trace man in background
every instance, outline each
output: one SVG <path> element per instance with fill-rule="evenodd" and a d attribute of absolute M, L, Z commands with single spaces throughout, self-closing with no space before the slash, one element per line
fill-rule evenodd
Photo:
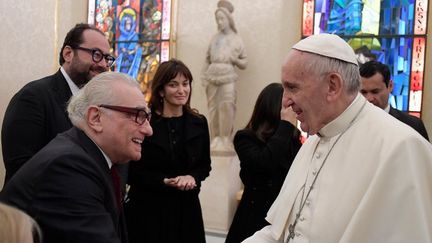
<path fill-rule="evenodd" d="M 429 140 L 427 132 L 425 127 L 421 119 L 398 110 L 390 106 L 388 102 L 389 100 L 389 96 L 393 89 L 393 82 L 390 78 L 390 71 L 387 65 L 381 63 L 376 61 L 369 61 L 360 66 L 360 72 L 362 85 L 361 86 L 361 92 L 368 101 L 384 110 L 391 115 L 396 118 L 400 121 L 408 125 L 414 129 L 419 133 L 426 139 Z"/>
<path fill-rule="evenodd" d="M 92 25 L 84 24 L 78 24 L 67 33 L 60 53 L 59 62 L 61 67 L 55 74 L 29 83 L 14 95 L 9 104 L 5 113 L 1 135 L 3 157 L 6 171 L 5 184 L 16 172 L 20 167 L 59 133 L 68 130 L 72 125 L 66 113 L 66 104 L 70 97 L 74 94 L 95 75 L 107 71 L 116 59 L 109 54 L 110 46 L 103 33 Z"/>
<path fill-rule="evenodd" d="M 335 34 L 320 34 L 307 37 L 293 46 L 282 67 L 282 83 L 284 87 L 283 107 L 292 107 L 303 131 L 307 132 L 310 136 L 301 148 L 291 166 L 280 193 L 267 214 L 266 220 L 271 224 L 265 227 L 243 242 L 247 243 L 293 243 L 298 242 L 343 243 L 360 242 L 365 243 L 388 242 L 432 242 L 432 146 L 421 135 L 368 102 L 360 93 L 360 74 L 356 56 L 349 44 Z"/>
<path fill-rule="evenodd" d="M 152 135 L 152 129 L 149 122 L 151 115 L 137 81 L 125 74 L 113 72 L 106 72 L 96 76 L 75 95 L 71 99 L 67 109 L 69 117 L 73 127 L 67 131 L 58 135 L 28 161 L 22 167 L 11 179 L 0 194 L 0 201 L 18 208 L 26 212 L 36 220 L 42 229 L 44 243 L 58 243 L 62 242 L 77 243 L 87 242 L 98 243 L 128 243 L 121 198 L 120 183 L 116 165 L 126 163 L 131 160 L 139 160 L 141 156 L 141 144 L 146 137 Z"/>

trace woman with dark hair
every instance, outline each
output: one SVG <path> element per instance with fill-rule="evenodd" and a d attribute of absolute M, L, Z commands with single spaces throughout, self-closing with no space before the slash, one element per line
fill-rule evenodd
<path fill-rule="evenodd" d="M 234 138 L 234 147 L 240 161 L 240 177 L 244 185 L 244 191 L 226 239 L 226 243 L 239 243 L 259 230 L 268 224 L 265 219 L 266 214 L 273 202 L 276 198 L 281 188 L 287 173 L 301 145 L 300 140 L 300 132 L 295 126 L 295 114 L 290 107 L 282 107 L 282 103 L 283 89 L 281 83 L 272 83 L 265 87 L 258 97 L 250 120 L 245 128 L 237 132 Z"/>
<path fill-rule="evenodd" d="M 210 146 L 208 126 L 206 118 L 190 106 L 192 74 L 183 62 L 174 59 L 161 63 L 155 74 L 152 84 L 150 104 L 152 111 L 151 125 L 153 129 L 154 135 L 145 139 L 142 145 L 142 156 L 140 161 L 130 163 L 128 183 L 130 185 L 129 200 L 125 205 L 125 210 L 130 243 L 140 243 L 144 242 L 159 243 L 183 242 L 194 243 L 205 243 L 205 236 L 200 202 L 198 196 L 200 190 L 201 182 L 208 176 L 211 169 L 210 164 Z"/>

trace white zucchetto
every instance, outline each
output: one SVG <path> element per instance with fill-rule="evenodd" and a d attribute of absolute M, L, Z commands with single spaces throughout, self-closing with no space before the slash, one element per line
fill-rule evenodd
<path fill-rule="evenodd" d="M 349 44 L 337 35 L 324 33 L 310 36 L 300 41 L 291 48 L 301 51 L 308 52 L 340 60 L 358 65 L 357 59 L 353 49 Z"/>

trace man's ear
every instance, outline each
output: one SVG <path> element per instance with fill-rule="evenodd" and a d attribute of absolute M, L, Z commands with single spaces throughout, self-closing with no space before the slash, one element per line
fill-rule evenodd
<path fill-rule="evenodd" d="M 74 55 L 74 53 L 73 49 L 69 46 L 65 46 L 62 52 L 62 55 L 65 60 L 65 62 L 69 63 L 70 62 L 71 62 Z"/>
<path fill-rule="evenodd" d="M 330 73 L 328 77 L 328 90 L 327 97 L 328 101 L 333 101 L 337 99 L 338 99 L 342 92 L 344 87 L 342 78 L 340 74 L 338 73 Z"/>
<path fill-rule="evenodd" d="M 389 93 L 391 93 L 393 90 L 393 80 L 390 79 L 388 85 L 388 87 L 387 88 Z"/>
<path fill-rule="evenodd" d="M 94 106 L 90 106 L 87 111 L 87 123 L 90 129 L 91 128 L 93 131 L 98 132 L 102 132 L 103 128 L 101 121 L 101 113 L 99 107 Z"/>

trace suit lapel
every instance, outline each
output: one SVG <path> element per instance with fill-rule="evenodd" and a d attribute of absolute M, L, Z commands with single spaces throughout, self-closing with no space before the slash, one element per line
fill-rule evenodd
<path fill-rule="evenodd" d="M 54 75 L 54 78 L 50 80 L 51 84 L 50 83 L 51 90 L 56 101 L 58 106 L 60 107 L 63 112 L 64 110 L 64 115 L 69 124 L 71 128 L 72 126 L 68 117 L 67 110 L 67 104 L 72 95 L 72 93 L 69 87 L 65 78 L 59 69 Z"/>
<path fill-rule="evenodd" d="M 400 119 L 400 115 L 398 111 L 390 106 L 389 114 L 398 119 Z"/>
<path fill-rule="evenodd" d="M 119 224 L 119 218 L 120 212 L 118 212 L 118 208 L 116 202 L 116 197 L 114 193 L 114 188 L 110 172 L 110 169 L 106 160 L 99 148 L 96 145 L 84 132 L 75 127 L 66 132 L 72 137 L 76 139 L 80 143 L 78 143 L 101 169 L 103 178 L 106 183 L 106 185 L 109 190 L 107 190 L 111 198 L 111 202 L 105 202 L 106 208 L 110 213 L 113 219 L 113 221 L 118 230 Z"/>

